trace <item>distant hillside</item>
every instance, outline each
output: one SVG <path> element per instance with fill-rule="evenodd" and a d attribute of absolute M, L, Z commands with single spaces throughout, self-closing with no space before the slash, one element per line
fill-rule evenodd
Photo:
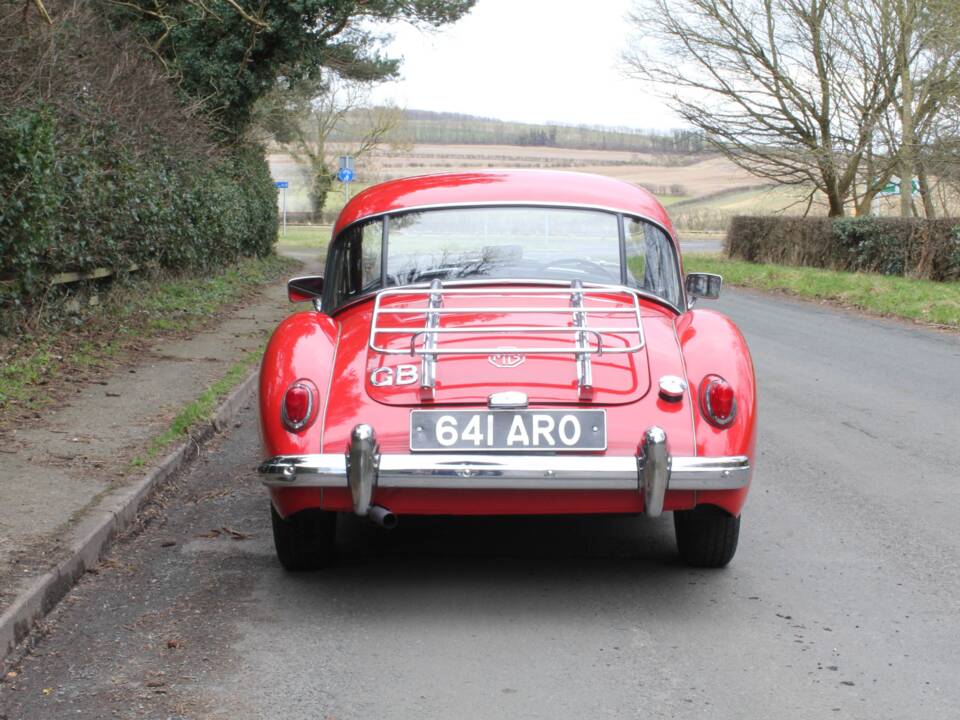
<path fill-rule="evenodd" d="M 594 150 L 606 150 L 658 154 L 699 155 L 707 151 L 702 134 L 696 131 L 679 129 L 665 131 L 643 130 L 619 127 L 551 124 L 535 124 L 512 122 L 463 114 L 417 110 L 405 110 L 404 135 L 408 141 L 415 144 L 506 145 Z M 335 137 L 334 140 L 350 141 L 350 137 Z"/>

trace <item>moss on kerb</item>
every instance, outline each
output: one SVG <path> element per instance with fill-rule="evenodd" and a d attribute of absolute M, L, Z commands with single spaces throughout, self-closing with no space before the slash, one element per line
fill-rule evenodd
<path fill-rule="evenodd" d="M 212 415 L 220 401 L 228 395 L 248 374 L 253 366 L 260 362 L 266 344 L 250 352 L 233 364 L 222 377 L 205 390 L 197 399 L 182 408 L 165 431 L 151 440 L 144 452 L 130 461 L 131 468 L 141 467 L 172 444 L 188 435 L 191 429 L 201 423 L 212 421 Z"/>

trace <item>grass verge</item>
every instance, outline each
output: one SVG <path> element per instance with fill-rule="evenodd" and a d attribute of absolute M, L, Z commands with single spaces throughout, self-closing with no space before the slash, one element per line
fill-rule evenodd
<path fill-rule="evenodd" d="M 71 295 L 63 297 L 16 336 L 0 338 L 0 426 L 14 418 L 29 418 L 63 392 L 66 386 L 82 382 L 114 365 L 131 351 L 142 349 L 144 343 L 162 337 L 181 335 L 197 331 L 213 323 L 225 312 L 242 303 L 263 286 L 293 273 L 299 264 L 291 259 L 272 256 L 260 259 L 245 259 L 218 272 L 205 275 L 141 277 L 110 285 L 108 289 L 93 285 L 71 288 Z"/>
<path fill-rule="evenodd" d="M 248 374 L 253 366 L 259 362 L 266 344 L 256 350 L 248 352 L 245 356 L 233 364 L 224 375 L 205 390 L 198 398 L 181 409 L 164 432 L 151 440 L 142 454 L 134 458 L 130 464 L 132 468 L 141 467 L 154 458 L 174 443 L 186 437 L 197 424 L 210 421 L 217 406 Z"/>
<path fill-rule="evenodd" d="M 332 225 L 288 225 L 286 234 L 278 233 L 277 244 L 281 246 L 288 246 L 300 248 L 316 248 L 319 253 L 324 252 L 332 234 Z"/>
<path fill-rule="evenodd" d="M 721 274 L 725 283 L 736 286 L 771 291 L 781 291 L 804 298 L 829 301 L 873 313 L 954 328 L 960 328 L 960 282 L 944 283 L 875 274 L 842 272 L 812 268 L 753 263 L 729 259 L 715 254 L 688 254 L 683 258 L 686 272 L 707 272 Z"/>

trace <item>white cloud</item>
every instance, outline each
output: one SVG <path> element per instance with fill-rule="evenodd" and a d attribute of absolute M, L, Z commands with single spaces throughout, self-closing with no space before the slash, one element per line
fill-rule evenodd
<path fill-rule="evenodd" d="M 593 0 L 588 3 L 551 0 L 480 0 L 471 13 L 458 23 L 435 32 L 423 32 L 406 25 L 391 29 L 396 36 L 388 51 L 404 58 L 401 81 L 380 86 L 373 96 L 378 100 L 390 99 L 407 108 L 456 112 L 528 122 L 553 122 L 648 128 L 669 128 L 681 126 L 681 121 L 645 90 L 642 81 L 624 79 L 620 67 L 620 55 L 633 31 L 625 17 L 630 8 L 631 0 Z"/>

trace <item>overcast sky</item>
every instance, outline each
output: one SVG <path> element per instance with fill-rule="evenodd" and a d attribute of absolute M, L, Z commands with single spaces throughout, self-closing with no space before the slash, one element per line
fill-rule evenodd
<path fill-rule="evenodd" d="M 456 112 L 535 123 L 550 122 L 665 129 L 683 125 L 665 106 L 644 92 L 643 82 L 623 78 L 619 57 L 633 31 L 625 18 L 633 0 L 480 0 L 470 14 L 455 25 L 427 33 L 404 25 L 394 29 L 395 39 L 389 47 L 390 55 L 403 57 L 402 80 L 381 86 L 375 93 L 376 100 L 392 99 L 405 108 Z"/>

